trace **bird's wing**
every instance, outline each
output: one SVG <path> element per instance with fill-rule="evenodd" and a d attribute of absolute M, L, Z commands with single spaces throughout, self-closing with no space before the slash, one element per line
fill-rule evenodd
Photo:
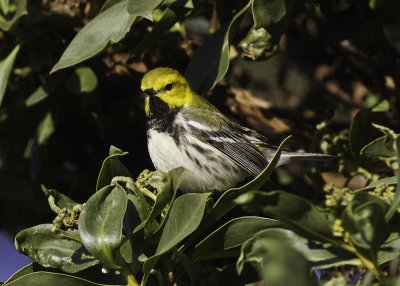
<path fill-rule="evenodd" d="M 254 176 L 256 176 L 264 169 L 268 162 L 264 155 L 259 151 L 255 145 L 251 143 L 236 125 L 232 124 L 227 118 L 220 113 L 214 110 L 202 109 L 196 109 L 194 110 L 185 110 L 182 114 L 191 132 L 198 138 L 204 142 L 214 147 L 226 155 L 238 165 Z"/>

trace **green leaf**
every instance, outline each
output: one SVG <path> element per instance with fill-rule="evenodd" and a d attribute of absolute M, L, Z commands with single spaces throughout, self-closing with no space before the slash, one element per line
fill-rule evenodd
<path fill-rule="evenodd" d="M 189 193 L 181 196 L 176 199 L 172 207 L 166 223 L 155 254 L 163 254 L 170 250 L 195 230 L 200 223 L 202 219 L 206 204 L 210 193 Z"/>
<path fill-rule="evenodd" d="M 248 241 L 254 240 L 255 241 L 259 239 L 268 238 L 273 238 L 278 240 L 282 242 L 303 254 L 307 261 L 312 262 L 314 267 L 318 269 L 322 268 L 331 267 L 331 265 L 343 265 L 347 264 L 349 260 L 353 260 L 354 256 L 344 253 L 338 249 L 326 244 L 315 243 L 299 235 L 288 229 L 278 228 L 269 228 L 258 233 L 252 238 Z"/>
<path fill-rule="evenodd" d="M 17 45 L 6 58 L 1 61 L 0 62 L 0 107 L 1 107 L 6 89 L 8 82 L 9 77 L 11 73 L 14 63 L 14 62 L 21 46 Z"/>
<path fill-rule="evenodd" d="M 130 173 L 126 167 L 125 167 L 118 158 L 129 154 L 113 146 L 110 146 L 109 155 L 103 162 L 99 175 L 97 180 L 96 191 L 98 191 L 104 187 L 109 185 L 114 177 L 119 176 L 131 177 Z"/>
<path fill-rule="evenodd" d="M 396 151 L 393 147 L 393 140 L 388 140 L 386 136 L 383 136 L 376 139 L 369 143 L 361 149 L 360 154 L 366 156 L 374 158 L 385 157 L 392 157 L 396 156 Z"/>
<path fill-rule="evenodd" d="M 58 268 L 69 273 L 74 273 L 85 269 L 94 265 L 98 264 L 98 261 L 86 251 L 82 244 L 74 240 L 59 236 L 51 231 L 54 226 L 51 224 L 44 224 L 29 228 L 28 228 L 18 233 L 15 239 L 15 244 L 18 251 L 25 254 L 39 263 L 43 266 L 47 267 Z M 66 233 L 74 231 L 69 230 Z"/>
<path fill-rule="evenodd" d="M 241 205 L 246 212 L 260 212 L 266 215 L 270 215 L 275 218 L 285 223 L 295 231 L 304 237 L 320 241 L 333 243 L 335 239 L 332 234 L 331 226 L 326 213 L 322 212 L 305 199 L 295 195 L 281 191 L 275 191 L 267 193 L 256 191 L 252 191 L 244 194 L 237 198 L 236 202 Z"/>
<path fill-rule="evenodd" d="M 169 205 L 173 204 L 175 199 L 176 193 L 182 181 L 185 170 L 184 168 L 177 168 L 172 170 L 166 174 L 160 171 L 153 172 L 152 176 L 149 180 L 150 185 L 157 190 L 157 195 L 154 203 L 151 207 L 150 211 L 147 216 L 143 219 L 142 223 L 134 229 L 134 233 L 138 231 L 143 228 L 145 229 L 146 236 L 155 235 L 155 233 L 160 233 L 165 222 L 165 218 L 155 230 L 154 223 L 155 218 L 162 213 L 161 212 L 165 211 L 164 216 L 166 218 L 170 209 Z"/>
<path fill-rule="evenodd" d="M 388 238 L 378 251 L 377 255 L 377 259 L 378 265 L 381 265 L 399 257 L 400 255 L 400 238 L 398 232 L 394 232 L 390 234 Z"/>
<path fill-rule="evenodd" d="M 140 16 L 148 19 L 151 21 L 153 20 L 152 15 L 153 10 L 164 0 L 128 0 L 127 3 L 127 11 L 133 16 Z"/>
<path fill-rule="evenodd" d="M 150 47 L 153 47 L 173 26 L 177 20 L 177 14 L 172 9 L 166 8 L 159 22 L 157 22 L 153 28 L 150 33 L 148 33 L 146 37 L 133 48 L 132 53 L 138 54 Z"/>
<path fill-rule="evenodd" d="M 362 188 L 356 191 L 365 190 L 371 190 L 383 185 L 389 185 L 387 186 L 393 185 L 397 185 L 397 182 L 398 180 L 396 176 L 391 176 L 393 177 L 388 177 L 380 179 L 376 181 L 372 182 L 368 185 L 367 186 Z"/>
<path fill-rule="evenodd" d="M 119 42 L 125 35 L 128 32 L 136 17 L 127 13 L 127 0 L 122 0 L 101 12 L 85 26 L 79 32 L 71 42 L 64 52 L 57 64 L 52 68 L 51 73 L 64 68 L 69 67 L 84 61 L 100 53 L 108 44 Z"/>
<path fill-rule="evenodd" d="M 248 57 L 254 60 L 264 60 L 269 58 L 277 52 L 279 41 L 282 35 L 286 31 L 292 17 L 293 11 L 296 1 L 290 0 L 278 0 L 274 1 L 264 0 L 253 0 L 252 9 L 254 24 L 253 26 L 245 38 L 240 42 L 239 47 L 243 49 L 244 53 L 244 56 Z"/>
<path fill-rule="evenodd" d="M 85 66 L 86 67 L 80 67 L 74 70 L 74 72 L 68 79 L 66 83 L 66 88 L 67 86 L 68 91 L 74 94 L 87 93 L 92 92 L 96 87 L 98 83 L 98 81 L 96 75 L 93 70 L 89 67 Z"/>
<path fill-rule="evenodd" d="M 19 278 L 32 273 L 44 270 L 45 268 L 36 262 L 32 263 L 31 263 L 23 267 L 17 271 L 10 277 L 8 278 L 6 282 L 3 282 L 6 284 L 11 282 Z"/>
<path fill-rule="evenodd" d="M 14 14 L 11 19 L 5 19 L 1 17 L 0 18 L 0 29 L 4 31 L 8 31 L 14 27 L 19 21 L 19 20 L 22 16 L 27 14 L 26 5 L 27 7 L 27 0 L 18 0 L 20 1 L 15 1 L 16 7 L 15 13 Z"/>
<path fill-rule="evenodd" d="M 383 201 L 367 193 L 360 192 L 355 194 L 353 200 L 345 210 L 342 221 L 343 221 L 342 225 L 345 230 L 350 233 L 350 239 L 353 245 L 365 256 L 375 263 L 377 258 L 377 252 L 382 244 L 387 239 L 388 233 L 388 227 L 385 221 L 385 214 L 389 206 Z"/>
<path fill-rule="evenodd" d="M 25 106 L 30 107 L 34 106 L 37 104 L 42 102 L 46 99 L 53 93 L 62 85 L 65 83 L 65 79 L 67 74 L 66 72 L 60 72 L 56 74 L 51 76 L 47 78 L 47 80 L 43 85 L 38 87 L 25 101 Z"/>
<path fill-rule="evenodd" d="M 231 21 L 223 26 L 206 40 L 201 47 L 197 49 L 188 65 L 187 69 L 185 73 L 185 77 L 188 81 L 192 89 L 200 94 L 204 94 L 214 87 L 216 83 L 220 81 L 225 75 L 229 66 L 229 47 L 236 29 L 240 23 L 245 13 L 250 7 L 252 1 L 249 1 L 245 6 L 234 15 Z"/>
<path fill-rule="evenodd" d="M 302 254 L 279 238 L 273 237 L 264 237 L 260 238 L 252 239 L 243 244 L 240 256 L 237 263 L 238 272 L 241 272 L 245 263 L 250 263 L 254 264 L 259 268 L 260 276 L 265 280 L 265 284 L 271 286 L 302 285 L 307 286 L 312 285 L 316 285 L 315 282 L 310 280 L 310 266 L 306 259 Z"/>
<path fill-rule="evenodd" d="M 44 272 L 36 272 L 34 273 L 28 274 L 10 282 L 3 285 L 12 286 L 27 286 L 25 285 L 34 286 L 49 286 L 58 285 L 79 286 L 112 286 L 110 285 L 96 283 L 77 277 L 70 275 L 58 273 Z"/>
<path fill-rule="evenodd" d="M 145 261 L 143 267 L 144 276 L 141 284 L 145 285 L 149 274 L 158 261 L 161 255 L 169 251 L 179 244 L 184 239 L 194 231 L 199 225 L 202 219 L 206 204 L 210 193 L 187 193 L 177 198 L 174 202 L 172 206 L 156 251 L 155 255 Z"/>
<path fill-rule="evenodd" d="M 82 241 L 87 250 L 103 264 L 112 269 L 120 269 L 121 265 L 116 253 L 123 242 L 122 232 L 124 215 L 127 207 L 127 196 L 124 189 L 117 184 L 114 186 L 106 186 L 94 194 L 86 203 L 83 208 L 79 218 L 79 233 Z"/>
<path fill-rule="evenodd" d="M 122 257 L 125 261 L 130 266 L 134 273 L 139 271 L 140 267 L 138 259 L 141 254 L 143 254 L 144 231 L 133 233 L 133 229 L 145 218 L 148 211 L 149 206 L 144 196 L 136 187 L 133 180 L 130 178 L 124 177 L 125 189 L 127 196 L 127 207 L 124 218 L 123 225 L 124 232 L 127 238 L 126 242 L 121 245 L 120 252 Z"/>
<path fill-rule="evenodd" d="M 48 112 L 38 125 L 37 134 L 37 141 L 38 145 L 43 145 L 47 143 L 49 139 L 52 135 L 54 133 L 55 129 L 53 118 L 51 113 L 49 112 Z"/>
<path fill-rule="evenodd" d="M 397 163 L 398 167 L 397 172 L 397 183 L 395 196 L 391 205 L 385 216 L 386 223 L 387 222 L 389 222 L 400 206 L 400 158 L 400 137 L 395 138 L 395 144 L 397 151 Z"/>
<path fill-rule="evenodd" d="M 156 199 L 147 218 L 139 225 L 133 230 L 136 232 L 140 230 L 153 221 L 164 209 L 171 200 L 174 192 L 172 186 L 172 181 L 170 177 L 166 174 L 160 171 L 155 171 L 149 180 L 149 184 L 155 189 L 157 190 L 157 194 Z"/>
<path fill-rule="evenodd" d="M 379 137 L 381 137 L 381 133 L 375 128 L 373 128 L 372 123 L 381 123 L 385 121 L 385 116 L 386 116 L 384 112 L 374 112 L 369 109 L 358 111 L 358 113 L 354 116 L 349 129 L 349 146 L 352 153 L 358 158 L 363 148 L 372 141 Z M 380 159 L 372 158 L 367 156 L 363 156 L 362 159 L 363 159 L 362 163 L 370 169 L 378 171 L 386 171 L 390 170 Z"/>
<path fill-rule="evenodd" d="M 198 261 L 210 260 L 239 255 L 239 247 L 247 240 L 253 236 L 258 232 L 264 229 L 272 227 L 276 227 L 280 225 L 278 221 L 266 218 L 251 216 L 248 217 L 242 217 L 236 218 L 226 223 L 210 234 L 195 246 L 191 255 L 193 261 L 197 262 Z"/>
<path fill-rule="evenodd" d="M 43 185 L 41 185 L 42 190 L 46 197 L 47 197 L 51 210 L 52 210 L 57 214 L 61 211 L 59 210 L 66 208 L 66 209 L 70 209 L 72 210 L 77 203 L 72 200 L 68 197 L 60 193 L 53 189 L 48 189 Z"/>

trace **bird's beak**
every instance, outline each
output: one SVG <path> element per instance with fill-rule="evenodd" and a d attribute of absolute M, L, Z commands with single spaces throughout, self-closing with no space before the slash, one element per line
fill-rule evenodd
<path fill-rule="evenodd" d="M 151 88 L 149 89 L 147 89 L 143 91 L 145 95 L 150 96 L 150 97 L 155 96 L 158 92 L 155 90 Z"/>

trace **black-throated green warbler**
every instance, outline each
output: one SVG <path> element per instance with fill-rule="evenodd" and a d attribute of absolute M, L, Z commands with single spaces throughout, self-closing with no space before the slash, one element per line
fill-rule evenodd
<path fill-rule="evenodd" d="M 203 192 L 215 190 L 224 191 L 234 186 L 250 176 L 257 176 L 267 165 L 275 150 L 266 142 L 266 138 L 255 131 L 241 126 L 231 121 L 212 105 L 199 95 L 192 91 L 186 79 L 176 70 L 169 68 L 157 68 L 145 73 L 141 83 L 141 88 L 145 95 L 145 110 L 148 120 L 147 135 L 149 152 L 153 163 L 157 169 L 166 172 L 178 167 L 183 167 L 188 170 L 183 179 L 181 187 L 184 191 L 193 192 Z M 322 160 L 329 157 L 323 154 L 282 152 L 278 165 L 286 163 L 293 159 L 307 159 Z"/>

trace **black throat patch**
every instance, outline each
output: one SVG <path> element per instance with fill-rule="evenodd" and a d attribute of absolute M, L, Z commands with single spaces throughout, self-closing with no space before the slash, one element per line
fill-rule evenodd
<path fill-rule="evenodd" d="M 180 131 L 180 126 L 174 123 L 176 116 L 180 109 L 181 108 L 170 108 L 167 103 L 166 103 L 157 96 L 150 96 L 149 100 L 149 104 L 150 112 L 148 119 L 147 126 L 148 129 L 153 129 L 161 133 L 167 133 L 172 136 L 176 144 L 179 145 L 180 141 L 179 137 Z"/>

